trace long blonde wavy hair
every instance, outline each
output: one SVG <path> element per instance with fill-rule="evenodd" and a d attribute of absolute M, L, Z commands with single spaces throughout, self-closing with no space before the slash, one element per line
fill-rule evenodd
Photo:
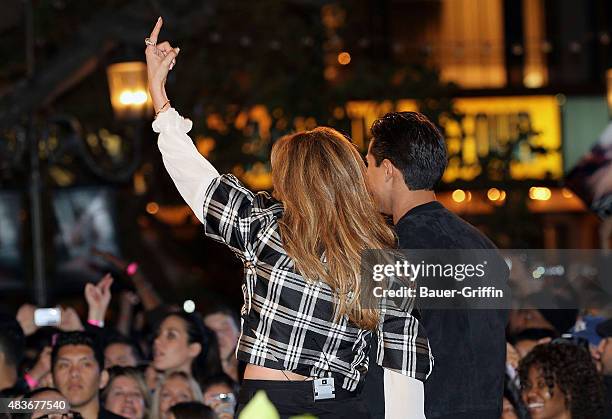
<path fill-rule="evenodd" d="M 281 138 L 274 144 L 271 155 L 272 177 L 275 197 L 284 204 L 284 213 L 280 221 L 280 232 L 285 250 L 295 263 L 296 268 L 308 281 L 322 280 L 330 286 L 337 296 L 336 320 L 345 315 L 360 328 L 371 330 L 377 326 L 379 319 L 379 310 L 370 307 L 364 308 L 361 302 L 362 288 L 360 278 L 361 251 L 368 249 L 381 249 L 395 247 L 395 235 L 379 212 L 366 186 L 366 168 L 363 159 L 352 143 L 335 129 L 320 127 L 313 130 L 296 133 Z"/>

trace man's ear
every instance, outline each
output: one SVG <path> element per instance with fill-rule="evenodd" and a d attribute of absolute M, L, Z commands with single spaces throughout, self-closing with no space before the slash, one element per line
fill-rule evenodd
<path fill-rule="evenodd" d="M 384 159 L 381 163 L 381 165 L 384 170 L 385 176 L 385 180 L 390 180 L 393 176 L 393 172 L 395 168 L 391 161 L 387 159 Z"/>
<path fill-rule="evenodd" d="M 103 389 L 107 385 L 109 380 L 109 376 L 108 371 L 104 369 L 104 371 L 103 369 L 100 376 L 100 380 L 99 389 Z"/>
<path fill-rule="evenodd" d="M 385 165 L 385 180 L 393 180 L 393 182 L 398 182 L 397 186 L 405 186 L 405 180 L 403 174 L 393 163 L 386 159 L 381 163 Z"/>

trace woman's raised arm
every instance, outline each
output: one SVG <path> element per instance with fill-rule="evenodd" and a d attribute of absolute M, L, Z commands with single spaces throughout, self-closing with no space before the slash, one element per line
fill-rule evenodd
<path fill-rule="evenodd" d="M 192 140 L 187 134 L 192 126 L 191 121 L 181 116 L 171 106 L 165 90 L 165 84 L 168 73 L 174 65 L 179 48 L 174 48 L 167 42 L 156 44 L 163 20 L 159 18 L 149 38 L 145 40 L 147 46 L 145 52 L 147 64 L 148 84 L 156 114 L 156 118 L 153 124 L 154 131 L 159 133 L 158 144 L 165 167 L 183 198 L 201 222 L 204 220 L 203 207 L 206 189 L 219 174 L 212 164 L 199 153 Z"/>
<path fill-rule="evenodd" d="M 165 42 L 157 44 L 158 38 L 163 22 L 162 18 L 159 17 L 149 37 L 145 39 L 146 48 L 145 52 L 147 67 L 148 81 L 148 85 L 156 115 L 168 108 L 169 108 L 169 101 L 166 94 L 165 85 L 168 73 L 174 65 L 175 61 L 180 49 L 172 47 L 169 42 Z"/>

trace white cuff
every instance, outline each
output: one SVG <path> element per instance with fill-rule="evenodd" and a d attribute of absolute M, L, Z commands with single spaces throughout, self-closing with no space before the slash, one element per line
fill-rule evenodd
<path fill-rule="evenodd" d="M 193 124 L 191 120 L 187 118 L 182 117 L 173 107 L 169 109 L 160 113 L 154 121 L 153 120 L 152 127 L 155 133 L 160 133 L 166 131 L 170 129 L 176 129 L 183 133 L 188 133 L 191 129 Z"/>

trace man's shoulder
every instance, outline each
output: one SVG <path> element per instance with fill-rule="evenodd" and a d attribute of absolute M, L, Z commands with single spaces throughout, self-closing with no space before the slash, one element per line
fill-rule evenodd
<path fill-rule="evenodd" d="M 467 221 L 440 205 L 434 210 L 409 214 L 402 218 L 396 227 L 396 231 L 402 248 L 439 248 L 444 249 L 461 248 L 465 249 L 496 248 L 492 241 L 483 233 Z"/>

